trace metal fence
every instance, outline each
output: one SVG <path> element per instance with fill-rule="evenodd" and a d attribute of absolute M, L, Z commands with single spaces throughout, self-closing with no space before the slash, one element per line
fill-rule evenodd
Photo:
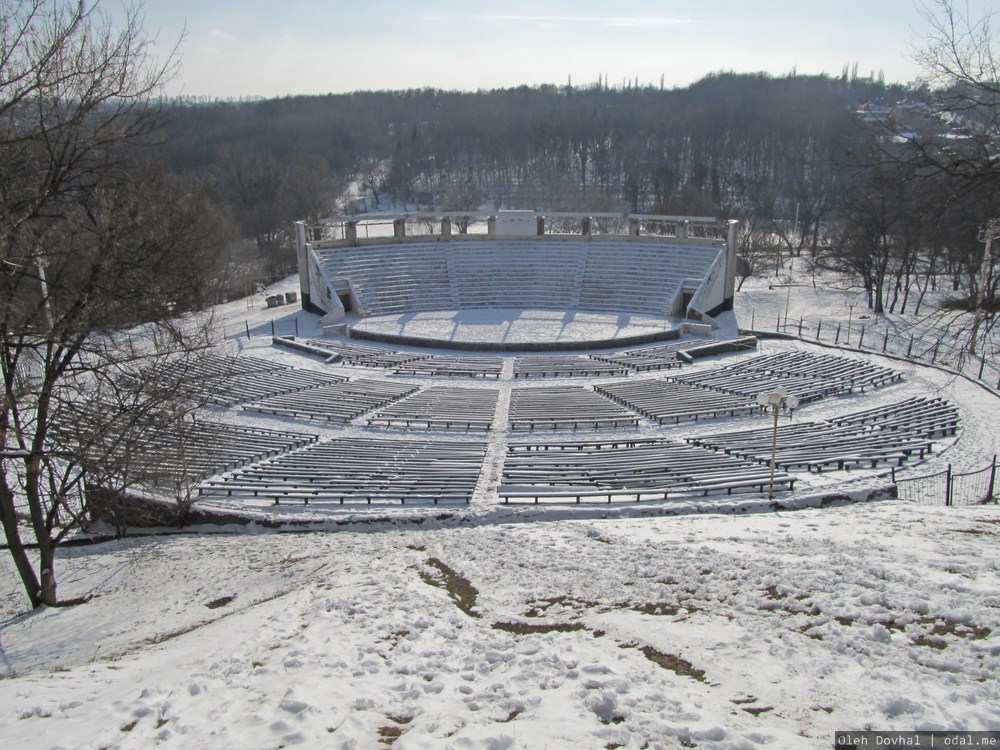
<path fill-rule="evenodd" d="M 214 329 L 215 334 L 225 339 L 237 338 L 250 340 L 256 337 L 264 337 L 272 340 L 275 336 L 299 336 L 299 316 L 294 316 L 251 324 L 248 319 L 242 324 L 219 326 Z"/>
<path fill-rule="evenodd" d="M 893 469 L 893 482 L 898 486 L 898 498 L 922 504 L 953 506 L 962 505 L 973 505 L 997 502 L 997 457 L 994 456 L 990 465 L 981 469 L 965 472 L 955 472 L 950 464 L 945 470 L 929 475 L 897 480 Z"/>

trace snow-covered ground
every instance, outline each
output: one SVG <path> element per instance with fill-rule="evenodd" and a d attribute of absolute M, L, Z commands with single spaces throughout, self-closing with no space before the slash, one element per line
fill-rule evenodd
<path fill-rule="evenodd" d="M 0 730 L 6 747 L 309 747 L 398 748 L 830 748 L 835 729 L 1000 729 L 1000 562 L 996 556 L 1000 519 L 997 507 L 931 508 L 884 502 L 799 512 L 621 520 L 560 521 L 430 528 L 381 526 L 334 533 L 188 536 L 127 540 L 66 552 L 62 565 L 63 594 L 95 594 L 88 605 L 11 617 L 2 627 L 3 668 L 10 676 L 0 681 Z"/>
<path fill-rule="evenodd" d="M 508 512 L 483 505 L 449 518 L 402 513 L 376 523 L 330 524 L 320 533 L 251 533 L 235 529 L 124 540 L 64 549 L 58 570 L 61 596 L 94 595 L 86 605 L 24 613 L 26 604 L 9 559 L 0 555 L 0 736 L 4 747 L 140 747 L 523 748 L 807 748 L 832 746 L 835 729 L 1000 729 L 1000 563 L 998 506 L 948 508 L 884 501 L 789 512 L 709 513 L 647 518 L 618 507 L 574 518 L 570 511 Z M 1000 398 L 959 377 L 893 360 L 907 380 L 865 398 L 893 401 L 915 392 L 943 394 L 960 407 L 962 436 L 920 468 L 930 470 L 946 462 L 977 469 L 999 448 Z M 305 336 L 314 319 L 293 307 L 265 308 L 260 296 L 220 308 L 219 323 L 233 350 L 269 350 L 270 320 L 286 333 L 296 317 Z M 811 315 L 824 304 L 822 290 L 802 296 L 809 313 L 796 313 L 797 296 L 749 282 L 740 297 L 758 309 Z M 802 408 L 802 419 L 846 406 L 840 400 Z M 273 355 L 301 362 L 300 355 L 282 351 Z M 293 279 L 277 289 L 297 289 Z"/>
<path fill-rule="evenodd" d="M 433 311 L 370 317 L 353 322 L 352 329 L 376 335 L 428 339 L 455 344 L 488 342 L 507 345 L 514 349 L 519 345 L 539 343 L 556 343 L 560 345 L 654 336 L 677 328 L 677 322 L 668 317 L 639 314 L 616 314 L 592 312 L 490 308 L 486 309 Z"/>

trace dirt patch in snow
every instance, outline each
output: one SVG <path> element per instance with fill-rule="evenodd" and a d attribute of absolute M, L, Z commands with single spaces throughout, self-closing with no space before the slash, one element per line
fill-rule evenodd
<path fill-rule="evenodd" d="M 619 648 L 636 648 L 650 661 L 664 669 L 673 672 L 678 675 L 691 678 L 701 682 L 707 682 L 704 671 L 696 668 L 693 664 L 678 656 L 663 652 L 650 645 L 639 646 L 635 643 L 620 643 Z"/>
<path fill-rule="evenodd" d="M 460 610 L 471 617 L 479 618 L 480 614 L 476 610 L 478 591 L 469 580 L 465 578 L 441 560 L 431 557 L 425 562 L 426 567 L 419 571 L 420 578 L 426 583 L 446 591 L 451 599 Z"/>
<path fill-rule="evenodd" d="M 556 632 L 573 632 L 588 629 L 583 623 L 534 623 L 512 622 L 495 622 L 491 627 L 495 629 L 519 635 L 540 634 Z"/>

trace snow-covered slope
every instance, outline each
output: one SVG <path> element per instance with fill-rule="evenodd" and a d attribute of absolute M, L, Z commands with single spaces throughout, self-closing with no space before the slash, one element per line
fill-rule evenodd
<path fill-rule="evenodd" d="M 996 556 L 1000 519 L 997 507 L 933 508 L 886 503 L 746 516 L 718 515 L 658 519 L 569 521 L 427 529 L 386 527 L 337 533 L 191 536 L 122 541 L 68 552 L 63 563 L 64 594 L 94 593 L 86 606 L 37 612 L 5 621 L 3 632 L 0 729 L 6 747 L 274 747 L 398 748 L 669 748 L 830 747 L 836 729 L 1000 729 L 1000 562 Z M 10 602 L 13 575 L 4 559 L 4 600 Z"/>

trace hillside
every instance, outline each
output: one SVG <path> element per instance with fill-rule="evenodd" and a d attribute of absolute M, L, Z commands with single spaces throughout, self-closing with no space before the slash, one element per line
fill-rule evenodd
<path fill-rule="evenodd" d="M 10 747 L 171 747 L 210 746 L 378 748 L 771 747 L 829 747 L 835 729 L 998 729 L 997 659 L 1000 655 L 996 549 L 1000 520 L 996 506 L 952 509 L 885 503 L 784 513 L 432 527 L 360 527 L 331 534 L 195 535 L 126 540 L 67 552 L 62 571 L 66 593 L 94 593 L 88 605 L 16 616 L 3 626 L 3 678 L 0 728 Z"/>

